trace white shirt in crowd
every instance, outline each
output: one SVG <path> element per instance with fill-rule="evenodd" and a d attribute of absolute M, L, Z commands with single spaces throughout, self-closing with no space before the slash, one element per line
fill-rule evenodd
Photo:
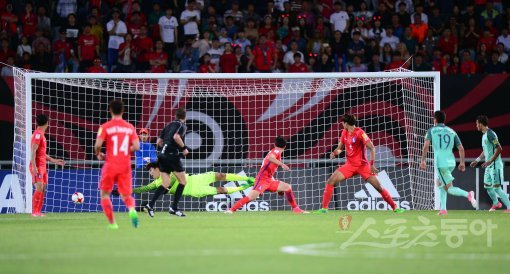
<path fill-rule="evenodd" d="M 412 1 L 410 0 L 397 0 L 394 4 L 395 12 L 399 12 L 399 4 L 402 2 L 406 4 L 406 11 L 410 14 L 412 14 L 414 11 L 414 6 Z"/>
<path fill-rule="evenodd" d="M 386 43 L 390 44 L 392 50 L 395 50 L 397 45 L 400 41 L 398 37 L 394 36 L 395 35 L 389 36 L 385 33 L 387 32 L 383 32 L 381 35 L 381 39 L 379 44 L 382 49 Z"/>
<path fill-rule="evenodd" d="M 196 21 L 187 21 L 184 25 L 184 34 L 187 35 L 194 35 L 199 34 L 199 32 L 198 25 Z M 183 20 L 189 20 L 190 18 L 195 17 L 199 20 L 200 20 L 200 11 L 196 10 L 191 11 L 187 9 L 181 13 L 180 19 Z"/>
<path fill-rule="evenodd" d="M 427 24 L 428 24 L 428 15 L 424 12 L 422 13 L 421 14 L 422 23 Z M 414 21 L 414 14 L 415 14 L 417 13 L 413 13 L 411 16 L 411 22 L 412 24 L 416 23 Z"/>
<path fill-rule="evenodd" d="M 505 53 L 506 52 L 510 52 L 510 35 L 505 36 L 501 35 L 497 38 L 497 40 L 496 44 L 502 43 L 504 46 Z"/>
<path fill-rule="evenodd" d="M 302 52 L 298 51 L 295 52 L 289 51 L 287 52 L 286 52 L 283 59 L 283 63 L 289 65 L 295 64 L 294 63 L 294 55 L 295 53 L 299 53 L 301 56 L 301 60 L 304 60 L 304 56 Z"/>
<path fill-rule="evenodd" d="M 114 49 L 118 49 L 120 45 L 120 44 L 124 42 L 124 40 L 123 36 L 115 35 L 118 34 L 123 35 L 127 34 L 127 27 L 125 23 L 121 20 L 119 20 L 116 27 L 115 34 L 111 35 L 109 35 L 108 48 Z M 114 27 L 114 22 L 115 21 L 111 20 L 107 23 L 107 32 L 111 31 Z"/>
<path fill-rule="evenodd" d="M 344 11 L 339 11 L 341 12 L 336 12 L 330 15 L 330 21 L 334 26 L 334 30 L 337 31 L 344 32 L 347 26 L 347 21 L 348 23 L 349 18 L 348 14 Z"/>
<path fill-rule="evenodd" d="M 17 55 L 21 57 L 22 57 L 25 52 L 28 52 L 31 56 L 32 54 L 32 49 L 31 45 L 26 45 L 20 44 L 17 49 Z"/>
<path fill-rule="evenodd" d="M 179 24 L 178 23 L 177 19 L 173 16 L 169 18 L 166 16 L 161 16 L 159 20 L 160 29 L 162 41 L 165 43 L 174 43 L 175 41 L 175 31 Z"/>
<path fill-rule="evenodd" d="M 218 49 L 212 48 L 210 48 L 207 52 L 211 57 L 211 58 L 210 62 L 214 64 L 218 67 L 219 65 L 221 55 L 223 55 L 224 51 L 225 50 L 221 47 L 216 48 Z"/>
<path fill-rule="evenodd" d="M 506 61 L 507 63 L 509 57 L 508 56 L 507 54 L 503 52 L 503 53 L 499 55 L 498 60 L 500 62 L 504 64 L 506 64 Z"/>

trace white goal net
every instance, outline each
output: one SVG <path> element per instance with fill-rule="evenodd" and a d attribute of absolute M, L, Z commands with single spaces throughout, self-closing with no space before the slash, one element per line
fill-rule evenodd
<path fill-rule="evenodd" d="M 125 104 L 125 119 L 134 125 L 136 129 L 147 128 L 149 132 L 149 142 L 154 144 L 162 128 L 174 119 L 176 108 L 186 108 L 188 130 L 184 139 L 191 152 L 184 161 L 185 171 L 191 175 L 210 171 L 240 174 L 255 177 L 265 153 L 271 149 L 276 136 L 283 135 L 289 142 L 281 160 L 290 166 L 290 171 L 277 170 L 275 178 L 292 184 L 299 206 L 305 210 L 319 209 L 326 180 L 343 160 L 344 154 L 334 161 L 329 159 L 330 152 L 336 148 L 342 128 L 340 117 L 346 113 L 354 114 L 358 120 L 358 126 L 364 129 L 372 140 L 377 150 L 376 163 L 381 181 L 399 206 L 409 209 L 434 209 L 433 168 L 423 171 L 419 170 L 419 158 L 425 132 L 432 124 L 433 111 L 439 107 L 439 74 L 400 70 L 380 73 L 266 74 L 58 74 L 36 73 L 15 69 L 15 124 L 13 172 L 18 178 L 23 202 L 10 206 L 10 212 L 29 212 L 31 208 L 32 185 L 28 167 L 30 136 L 35 127 L 34 121 L 37 114 L 46 114 L 49 118 L 49 128 L 46 133 L 48 144 L 47 155 L 65 159 L 67 163 L 64 167 L 49 165 L 49 180 L 43 212 L 62 212 L 100 211 L 98 183 L 102 163 L 94 158 L 93 145 L 99 125 L 109 120 L 108 103 L 115 98 L 121 98 Z M 346 210 L 365 210 L 388 209 L 378 193 L 358 176 L 336 186 L 330 208 Z M 228 195 L 223 194 L 199 198 L 183 197 L 180 207 L 186 210 L 221 211 L 248 193 L 249 189 Z M 247 205 L 243 211 L 289 210 L 285 197 L 265 192 L 259 199 Z M 133 187 L 145 186 L 153 180 L 133 156 Z M 79 205 L 72 204 L 71 195 L 75 192 L 83 192 L 86 203 Z M 156 205 L 156 209 L 167 210 L 172 196 L 167 195 Z M 150 193 L 136 195 L 137 205 L 148 201 Z M 237 186 L 241 182 L 214 182 L 211 186 Z M 116 210 L 125 210 L 118 198 L 113 200 Z"/>

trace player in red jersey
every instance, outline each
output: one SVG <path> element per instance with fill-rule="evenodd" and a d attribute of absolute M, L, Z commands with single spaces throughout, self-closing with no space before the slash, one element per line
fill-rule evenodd
<path fill-rule="evenodd" d="M 32 177 L 32 182 L 35 187 L 35 191 L 32 197 L 32 216 L 36 217 L 45 216 L 41 213 L 44 200 L 45 191 L 48 181 L 46 162 L 47 161 L 63 166 L 66 161 L 59 159 L 55 159 L 47 155 L 46 152 L 47 145 L 46 144 L 45 132 L 49 125 L 47 116 L 43 114 L 36 115 L 37 128 L 32 135 L 31 140 L 31 156 L 30 169 Z"/>
<path fill-rule="evenodd" d="M 118 191 L 129 212 L 132 223 L 135 228 L 138 226 L 138 217 L 135 208 L 135 199 L 131 196 L 132 189 L 131 153 L 139 149 L 139 140 L 133 125 L 122 119 L 124 109 L 124 105 L 121 100 L 117 99 L 110 102 L 109 108 L 112 118 L 111 120 L 101 125 L 99 129 L 94 149 L 96 155 L 99 160 L 106 160 L 102 169 L 99 185 L 101 192 L 101 205 L 110 225 L 109 228 L 117 230 L 118 226 L 115 222 L 113 214 L 113 207 L 110 198 L 110 194 L 116 181 L 118 187 Z M 101 150 L 104 141 L 106 144 L 106 156 Z"/>
<path fill-rule="evenodd" d="M 335 184 L 341 182 L 358 174 L 365 180 L 371 184 L 381 195 L 386 202 L 390 205 L 394 212 L 399 213 L 405 211 L 397 207 L 388 191 L 382 187 L 376 175 L 378 170 L 374 167 L 375 152 L 375 148 L 370 139 L 362 129 L 355 126 L 357 120 L 353 115 L 345 114 L 342 118 L 342 124 L 344 128 L 341 135 L 338 146 L 331 154 L 329 158 L 333 159 L 340 154 L 345 146 L 347 162 L 336 170 L 330 177 L 327 182 L 323 195 L 322 208 L 315 213 L 327 213 L 329 203 L 333 194 Z M 367 147 L 370 151 L 370 162 L 368 162 L 365 152 Z"/>
<path fill-rule="evenodd" d="M 267 191 L 272 192 L 285 193 L 287 200 L 291 206 L 294 213 L 309 213 L 299 208 L 290 185 L 284 182 L 274 179 L 273 176 L 279 166 L 285 170 L 289 170 L 288 166 L 281 162 L 281 156 L 286 146 L 286 141 L 283 136 L 278 136 L 275 141 L 274 146 L 275 146 L 265 157 L 260 170 L 257 175 L 254 187 L 247 196 L 236 202 L 234 206 L 226 211 L 227 214 L 231 214 L 246 204 L 256 199 L 267 190 Z"/>

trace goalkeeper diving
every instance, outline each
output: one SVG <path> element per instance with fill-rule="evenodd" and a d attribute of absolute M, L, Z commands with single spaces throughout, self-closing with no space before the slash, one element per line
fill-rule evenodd
<path fill-rule="evenodd" d="M 230 194 L 247 189 L 254 185 L 255 178 L 251 177 L 243 176 L 237 174 L 214 172 L 213 171 L 192 175 L 186 174 L 186 182 L 187 182 L 183 191 L 183 195 L 198 198 L 220 194 Z M 135 188 L 131 191 L 135 194 L 138 194 L 155 190 L 163 183 L 160 174 L 159 164 L 157 161 L 146 164 L 146 168 L 154 180 L 147 185 Z M 215 187 L 211 186 L 212 183 L 222 181 L 240 181 L 240 187 Z M 178 184 L 177 179 L 172 173 L 170 176 L 170 185 L 169 189 L 166 193 L 175 194 Z M 154 205 L 149 203 L 145 207 L 150 217 L 154 217 Z M 116 188 L 112 192 L 113 195 L 118 195 Z"/>

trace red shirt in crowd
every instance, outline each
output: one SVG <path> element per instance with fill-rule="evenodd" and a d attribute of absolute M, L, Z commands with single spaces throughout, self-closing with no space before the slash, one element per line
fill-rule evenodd
<path fill-rule="evenodd" d="M 481 36 L 478 42 L 478 47 L 479 49 L 481 44 L 485 44 L 487 48 L 487 52 L 492 52 L 494 48 L 496 43 L 496 39 L 492 36 L 490 36 L 486 38 Z"/>
<path fill-rule="evenodd" d="M 460 66 L 460 72 L 463 74 L 474 74 L 476 71 L 477 67 L 475 63 L 476 62 L 470 61 L 464 61 Z"/>
<path fill-rule="evenodd" d="M 30 37 L 34 35 L 36 31 L 37 22 L 37 18 L 35 14 L 31 13 L 29 14 L 23 13 L 20 17 L 22 25 L 22 34 L 25 36 Z"/>
<path fill-rule="evenodd" d="M 398 61 L 393 61 L 387 65 L 386 70 L 396 69 L 404 66 L 405 62 L 402 60 Z"/>
<path fill-rule="evenodd" d="M 221 69 L 221 72 L 226 73 L 235 73 L 236 71 L 236 67 L 238 64 L 237 58 L 235 54 L 233 53 L 225 53 L 220 57 L 220 61 L 219 65 Z"/>
<path fill-rule="evenodd" d="M 58 61 L 58 53 L 60 53 L 63 49 L 65 58 L 68 59 L 70 55 L 70 51 L 72 47 L 71 43 L 67 41 L 57 40 L 54 44 L 53 48 L 55 55 L 55 59 L 56 57 Z"/>
<path fill-rule="evenodd" d="M 96 56 L 96 46 L 99 45 L 99 41 L 97 37 L 96 36 L 91 34 L 87 35 L 83 34 L 78 39 L 78 44 L 81 49 L 81 56 L 82 60 L 93 60 Z"/>
<path fill-rule="evenodd" d="M 102 66 L 98 65 L 96 65 L 89 67 L 88 70 L 89 73 L 106 73 L 106 71 Z"/>
<path fill-rule="evenodd" d="M 168 54 L 165 52 L 155 52 L 157 51 L 150 53 L 150 57 L 149 61 L 154 61 L 158 60 L 159 61 L 163 61 L 168 59 Z M 154 73 L 162 73 L 166 72 L 166 66 L 164 65 L 151 65 L 151 72 Z"/>
<path fill-rule="evenodd" d="M 309 72 L 308 68 L 304 63 L 300 62 L 299 63 L 295 63 L 289 66 L 288 72 L 291 73 L 300 73 Z"/>
<path fill-rule="evenodd" d="M 138 24 L 132 23 L 128 23 L 127 26 L 128 32 L 132 34 L 134 38 L 137 38 L 140 34 L 141 26 L 142 26 L 139 22 Z"/>
<path fill-rule="evenodd" d="M 153 47 L 153 40 L 150 38 L 146 36 L 147 37 L 139 37 L 133 40 L 134 47 L 136 48 L 137 52 L 137 61 L 140 62 L 145 62 L 149 61 L 150 55 L 152 51 Z"/>
<path fill-rule="evenodd" d="M 212 63 L 208 63 L 210 64 L 203 64 L 199 66 L 199 73 L 211 73 L 210 69 L 213 69 L 211 70 L 216 71 L 216 65 Z"/>
<path fill-rule="evenodd" d="M 455 46 L 458 44 L 458 39 L 454 36 L 450 36 L 448 40 L 445 39 L 445 37 L 441 37 L 438 42 L 438 46 L 444 54 L 447 54 L 454 55 Z"/>
<path fill-rule="evenodd" d="M 0 14 L 1 22 L 1 30 L 5 30 L 6 31 L 10 34 L 17 33 L 17 26 L 15 22 L 19 19 L 18 18 L 15 14 L 11 12 L 4 11 Z M 7 21 L 9 20 L 10 22 Z"/>
<path fill-rule="evenodd" d="M 258 45 L 254 48 L 253 53 L 254 57 L 254 61 L 256 69 L 262 71 L 270 71 L 272 68 L 274 62 L 275 50 L 275 49 L 271 47 L 267 42 L 266 44 L 262 45 Z"/>

